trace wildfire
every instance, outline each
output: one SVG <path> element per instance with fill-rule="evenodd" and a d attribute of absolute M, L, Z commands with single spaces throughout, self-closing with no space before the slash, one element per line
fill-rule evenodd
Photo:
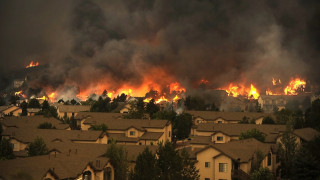
<path fill-rule="evenodd" d="M 50 101 L 54 102 L 56 99 L 56 93 L 52 92 L 54 93 L 49 94 L 48 97 Z"/>
<path fill-rule="evenodd" d="M 36 99 L 41 100 L 46 100 L 46 98 L 47 97 L 44 96 L 40 97 L 36 98 Z"/>
<path fill-rule="evenodd" d="M 232 83 L 230 83 L 228 87 L 229 88 L 221 88 L 224 89 L 228 94 L 228 96 L 238 97 L 240 95 L 248 97 L 250 99 L 252 98 L 257 100 L 260 95 L 258 91 L 254 86 L 252 83 L 250 86 L 250 88 L 247 88 L 243 85 L 235 85 Z"/>
<path fill-rule="evenodd" d="M 201 79 L 199 83 L 200 84 L 208 84 L 209 81 L 205 79 Z"/>
<path fill-rule="evenodd" d="M 31 68 L 32 67 L 39 66 L 39 62 L 34 61 L 36 62 L 32 61 L 31 61 L 29 65 L 26 66 L 26 68 Z"/>
<path fill-rule="evenodd" d="M 21 95 L 22 93 L 22 91 L 17 91 L 19 92 L 15 92 L 15 96 Z"/>
<path fill-rule="evenodd" d="M 272 83 L 275 87 L 275 85 L 281 84 L 281 80 L 279 78 L 278 81 L 273 78 L 272 79 Z"/>
<path fill-rule="evenodd" d="M 163 96 L 161 97 L 157 100 L 155 101 L 157 104 L 163 102 L 167 102 L 169 100 L 167 99 Z"/>
<path fill-rule="evenodd" d="M 284 93 L 287 95 L 297 95 L 299 90 L 304 91 L 306 84 L 307 83 L 303 80 L 299 78 L 297 78 L 295 79 L 290 81 L 289 85 L 284 89 Z"/>
<path fill-rule="evenodd" d="M 173 99 L 174 102 L 179 100 L 180 98 L 176 95 Z"/>
<path fill-rule="evenodd" d="M 187 90 L 185 88 L 181 87 L 179 83 L 178 82 L 174 82 L 169 85 L 170 91 L 171 94 L 173 91 L 178 92 L 184 92 Z"/>

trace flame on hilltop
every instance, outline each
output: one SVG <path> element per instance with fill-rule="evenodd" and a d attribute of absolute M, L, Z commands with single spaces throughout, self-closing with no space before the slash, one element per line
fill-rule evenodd
<path fill-rule="evenodd" d="M 154 102 L 157 103 L 157 104 L 163 102 L 167 102 L 169 100 L 167 99 L 163 96 L 162 96 L 157 100 Z"/>
<path fill-rule="evenodd" d="M 221 88 L 224 90 L 228 93 L 228 96 L 238 97 L 239 95 L 248 97 L 248 99 L 258 99 L 258 98 L 260 95 L 257 89 L 256 89 L 253 84 L 251 84 L 249 89 L 247 86 L 247 88 L 243 85 L 235 85 L 232 83 L 230 83 L 228 87 L 229 88 Z"/>
<path fill-rule="evenodd" d="M 284 93 L 287 95 L 297 95 L 299 90 L 304 91 L 306 84 L 307 83 L 303 80 L 299 78 L 297 78 L 295 79 L 290 81 L 289 85 L 284 89 Z"/>
<path fill-rule="evenodd" d="M 34 61 L 36 62 L 32 61 L 31 61 L 29 65 L 26 66 L 26 68 L 31 68 L 32 67 L 39 66 L 39 62 Z"/>

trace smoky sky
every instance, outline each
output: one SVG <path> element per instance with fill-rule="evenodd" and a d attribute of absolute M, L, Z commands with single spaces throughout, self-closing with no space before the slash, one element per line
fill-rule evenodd
<path fill-rule="evenodd" d="M 261 87 L 271 83 L 272 77 L 280 78 L 285 81 L 297 76 L 302 77 L 315 84 L 320 84 L 320 19 L 320 4 L 318 0 L 309 1 L 297 0 L 178 0 L 106 0 L 92 1 L 88 0 L 70 1 L 59 0 L 51 1 L 36 0 L 24 1 L 12 0 L 8 1 L 0 0 L 0 60 L 1 90 L 9 85 L 13 77 L 12 72 L 16 72 L 24 68 L 32 59 L 47 67 L 30 82 L 35 86 L 49 86 L 54 89 L 62 86 L 73 84 L 80 87 L 94 86 L 99 83 L 112 83 L 115 89 L 120 88 L 123 82 L 138 87 L 146 76 L 154 76 L 159 79 L 167 79 L 166 75 L 158 75 L 149 70 L 160 69 L 187 87 L 191 87 L 196 82 L 203 78 L 209 80 L 211 86 L 216 88 L 232 82 L 254 83 Z"/>

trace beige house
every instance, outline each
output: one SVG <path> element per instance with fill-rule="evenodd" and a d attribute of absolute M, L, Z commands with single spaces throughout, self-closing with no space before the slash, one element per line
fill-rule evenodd
<path fill-rule="evenodd" d="M 259 151 L 264 157 L 261 163 L 261 167 L 268 167 L 270 171 L 275 172 L 279 164 L 276 160 L 276 156 L 277 155 L 273 154 L 271 145 L 260 142 L 252 138 L 253 139 L 249 139 L 238 141 L 233 141 L 228 143 L 222 144 L 218 144 L 207 146 L 203 148 L 193 150 L 196 161 L 196 167 L 199 171 L 200 179 L 209 180 L 217 180 L 224 179 L 228 180 L 235 179 L 248 179 L 250 178 L 249 174 L 251 170 L 252 165 L 256 160 L 256 155 Z"/>
<path fill-rule="evenodd" d="M 72 131 L 53 129 L 43 129 L 23 128 L 19 128 L 11 127 L 5 129 L 2 134 L 2 138 L 10 139 L 10 142 L 14 145 L 13 151 L 18 152 L 25 151 L 29 144 L 34 141 L 38 137 L 43 138 L 45 142 L 49 147 L 51 143 L 60 142 L 68 142 L 79 143 L 102 144 L 108 144 L 108 139 L 107 135 L 103 132 L 99 131 L 90 131 L 72 130 Z"/>
<path fill-rule="evenodd" d="M 263 117 L 272 116 L 274 115 L 266 113 L 246 112 L 228 112 L 210 111 L 186 111 L 186 113 L 192 114 L 194 125 L 197 125 L 203 123 L 227 123 L 231 124 L 233 123 L 237 123 L 245 118 L 248 118 L 249 120 L 253 120 L 258 124 L 262 124 Z"/>
<path fill-rule="evenodd" d="M 200 138 L 201 140 L 200 140 L 203 144 L 205 139 L 206 141 L 207 139 L 207 144 L 214 143 L 224 143 L 239 139 L 240 134 L 249 130 L 256 129 L 262 132 L 266 137 L 265 142 L 268 143 L 276 143 L 279 134 L 283 133 L 286 129 L 286 125 L 267 125 L 261 124 L 263 125 L 251 124 L 221 124 L 207 123 L 203 123 L 198 125 L 196 129 L 193 130 L 191 135 L 195 137 L 191 138 L 190 144 L 198 144 Z M 205 138 L 201 138 L 202 137 L 207 137 Z"/>
<path fill-rule="evenodd" d="M 84 105 L 58 105 L 57 108 L 58 116 L 61 118 L 66 117 L 71 118 L 73 116 L 75 117 L 79 112 L 88 111 L 90 111 L 90 106 Z"/>
<path fill-rule="evenodd" d="M 50 123 L 57 129 L 65 129 L 65 130 L 69 128 L 69 126 L 68 124 L 64 124 L 60 121 L 56 119 L 51 117 L 37 116 L 23 116 L 17 117 L 11 116 L 7 116 L 1 119 L 0 120 L 0 121 L 4 130 L 7 128 L 11 128 L 32 129 L 36 129 L 40 124 L 45 123 Z"/>
<path fill-rule="evenodd" d="M 304 128 L 300 129 L 295 129 L 292 133 L 292 135 L 296 137 L 296 142 L 299 146 L 304 143 L 308 142 L 314 139 L 315 138 L 320 136 L 320 132 L 312 128 Z M 279 135 L 277 139 L 277 143 L 281 143 L 281 141 L 282 135 Z"/>
<path fill-rule="evenodd" d="M 303 95 L 303 94 L 301 95 L 288 96 L 284 95 L 261 95 L 258 99 L 258 103 L 259 103 L 262 110 L 267 113 L 271 113 L 274 112 L 275 109 L 281 110 L 285 108 L 286 104 L 291 101 L 296 101 L 300 103 L 300 107 L 302 107 L 301 103 L 310 95 L 307 94 Z"/>
<path fill-rule="evenodd" d="M 108 127 L 106 132 L 110 140 L 112 139 L 117 141 L 117 143 L 124 144 L 149 145 L 156 144 L 160 142 L 171 141 L 172 135 L 172 125 L 170 121 L 166 120 L 156 120 L 134 119 L 120 119 L 123 117 L 118 113 L 99 113 L 87 112 L 83 112 L 78 114 L 76 118 L 81 129 L 82 130 L 88 130 L 94 125 L 99 125 L 104 124 Z"/>
<path fill-rule="evenodd" d="M 20 107 L 12 105 L 8 106 L 0 106 L 0 117 L 3 117 L 7 115 L 20 116 L 21 112 L 22 114 L 22 109 Z"/>

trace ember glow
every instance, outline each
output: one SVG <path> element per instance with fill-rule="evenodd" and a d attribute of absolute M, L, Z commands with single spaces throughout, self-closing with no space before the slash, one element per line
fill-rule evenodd
<path fill-rule="evenodd" d="M 304 91 L 306 84 L 307 83 L 303 80 L 299 78 L 298 78 L 291 80 L 288 86 L 284 89 L 284 93 L 287 95 L 297 95 L 298 93 L 298 91 Z"/>
<path fill-rule="evenodd" d="M 33 62 L 35 61 L 31 61 L 29 65 L 26 66 L 26 68 L 29 68 L 39 66 L 39 62 L 35 62 L 37 61 Z"/>
<path fill-rule="evenodd" d="M 227 92 L 229 96 L 237 97 L 241 95 L 242 96 L 247 97 L 249 99 L 258 99 L 260 95 L 256 87 L 252 84 L 250 84 L 250 87 L 246 87 L 243 85 L 236 85 L 232 83 L 230 83 L 228 87 L 229 88 L 221 88 L 221 89 L 226 91 Z"/>

